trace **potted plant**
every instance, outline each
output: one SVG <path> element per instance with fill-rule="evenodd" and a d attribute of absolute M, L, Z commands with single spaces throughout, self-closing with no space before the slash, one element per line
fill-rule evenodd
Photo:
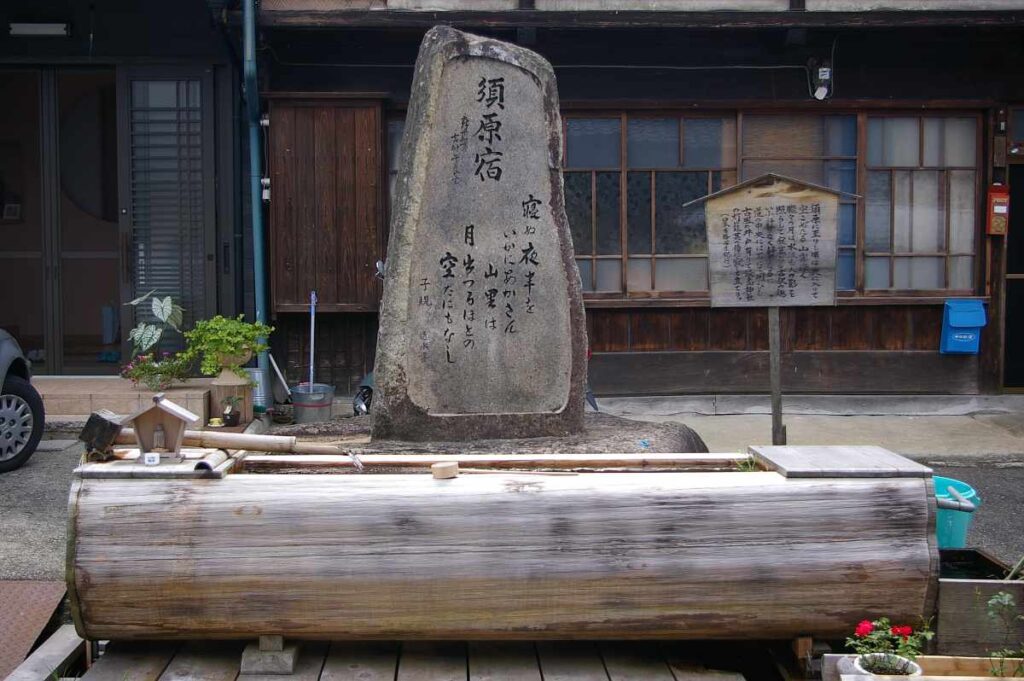
<path fill-rule="evenodd" d="M 241 366 L 250 360 L 253 354 L 265 350 L 268 346 L 263 341 L 274 329 L 260 322 L 244 322 L 244 314 L 232 319 L 218 315 L 210 319 L 197 322 L 192 330 L 186 332 L 185 336 L 188 342 L 188 355 L 201 358 L 200 369 L 204 375 L 218 376 L 217 382 L 229 385 L 242 385 L 252 383 L 247 377 L 241 377 Z"/>
<path fill-rule="evenodd" d="M 222 414 L 223 424 L 230 427 L 239 425 L 241 417 L 241 410 L 239 409 L 240 397 L 236 395 L 230 395 L 221 400 L 224 407 Z"/>
<path fill-rule="evenodd" d="M 847 638 L 846 645 L 858 654 L 852 663 L 857 673 L 873 675 L 897 675 L 918 676 L 922 674 L 921 667 L 915 662 L 925 642 L 931 639 L 933 635 L 926 624 L 916 629 L 907 625 L 892 625 L 888 619 L 884 617 L 873 621 L 865 620 L 858 624 L 852 637 Z"/>
<path fill-rule="evenodd" d="M 157 392 L 165 390 L 176 381 L 183 381 L 190 375 L 192 358 L 182 353 L 156 352 L 157 345 L 169 330 L 180 333 L 184 310 L 169 296 L 162 298 L 154 295 L 155 289 L 125 304 L 137 308 L 149 300 L 153 322 L 140 321 L 130 332 L 129 337 L 133 346 L 131 362 L 121 367 L 120 376 L 131 380 L 137 388 L 140 383 L 150 390 Z"/>
<path fill-rule="evenodd" d="M 120 374 L 123 378 L 130 379 L 137 388 L 140 383 L 153 392 L 161 392 L 165 390 L 177 381 L 183 381 L 190 375 L 191 361 L 180 353 L 174 354 L 163 352 L 158 356 L 154 353 L 137 354 L 130 362 L 122 367 Z"/>

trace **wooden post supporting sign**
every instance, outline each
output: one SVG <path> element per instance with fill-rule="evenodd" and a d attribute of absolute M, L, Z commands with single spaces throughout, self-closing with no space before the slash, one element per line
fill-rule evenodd
<path fill-rule="evenodd" d="M 786 428 L 782 421 L 781 372 L 781 349 L 779 311 L 779 306 L 775 305 L 768 308 L 770 380 L 772 419 L 772 445 L 786 445 Z"/>

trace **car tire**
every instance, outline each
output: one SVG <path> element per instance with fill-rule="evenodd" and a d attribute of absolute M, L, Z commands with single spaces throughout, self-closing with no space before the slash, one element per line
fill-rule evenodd
<path fill-rule="evenodd" d="M 0 414 L 6 421 L 0 425 L 0 473 L 13 470 L 23 465 L 35 451 L 42 437 L 45 417 L 45 412 L 42 399 L 30 382 L 18 376 L 9 375 L 0 390 Z M 18 438 L 20 429 L 17 419 L 26 405 L 31 414 L 31 428 L 30 433 L 22 445 L 15 445 L 13 456 L 3 450 L 4 441 Z M 20 425 L 25 427 L 25 421 L 21 420 Z"/>

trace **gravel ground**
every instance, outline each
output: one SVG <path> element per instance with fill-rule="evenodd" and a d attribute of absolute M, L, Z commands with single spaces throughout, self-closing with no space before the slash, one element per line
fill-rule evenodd
<path fill-rule="evenodd" d="M 23 467 L 0 476 L 0 579 L 60 580 L 64 578 L 64 562 L 67 504 L 73 469 L 77 466 L 82 453 L 82 446 L 76 443 L 59 451 L 37 451 Z"/>

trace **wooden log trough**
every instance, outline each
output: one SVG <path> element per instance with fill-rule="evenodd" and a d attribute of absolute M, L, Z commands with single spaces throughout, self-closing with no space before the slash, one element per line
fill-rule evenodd
<path fill-rule="evenodd" d="M 572 465 L 545 463 L 530 471 L 499 470 L 435 480 L 428 468 L 364 474 L 233 473 L 219 479 L 143 479 L 77 475 L 70 494 L 67 571 L 74 621 L 80 634 L 87 639 L 240 639 L 268 633 L 293 638 L 347 640 L 785 639 L 800 636 L 842 638 L 861 619 L 884 615 L 909 622 L 934 611 L 939 559 L 934 537 L 935 503 L 930 470 L 878 447 L 752 447 L 761 471 L 680 468 L 651 472 L 641 456 L 622 455 L 614 471 L 573 472 Z M 488 470 L 487 457 L 476 457 L 471 467 Z M 347 458 L 339 455 L 331 462 L 341 468 Z"/>

